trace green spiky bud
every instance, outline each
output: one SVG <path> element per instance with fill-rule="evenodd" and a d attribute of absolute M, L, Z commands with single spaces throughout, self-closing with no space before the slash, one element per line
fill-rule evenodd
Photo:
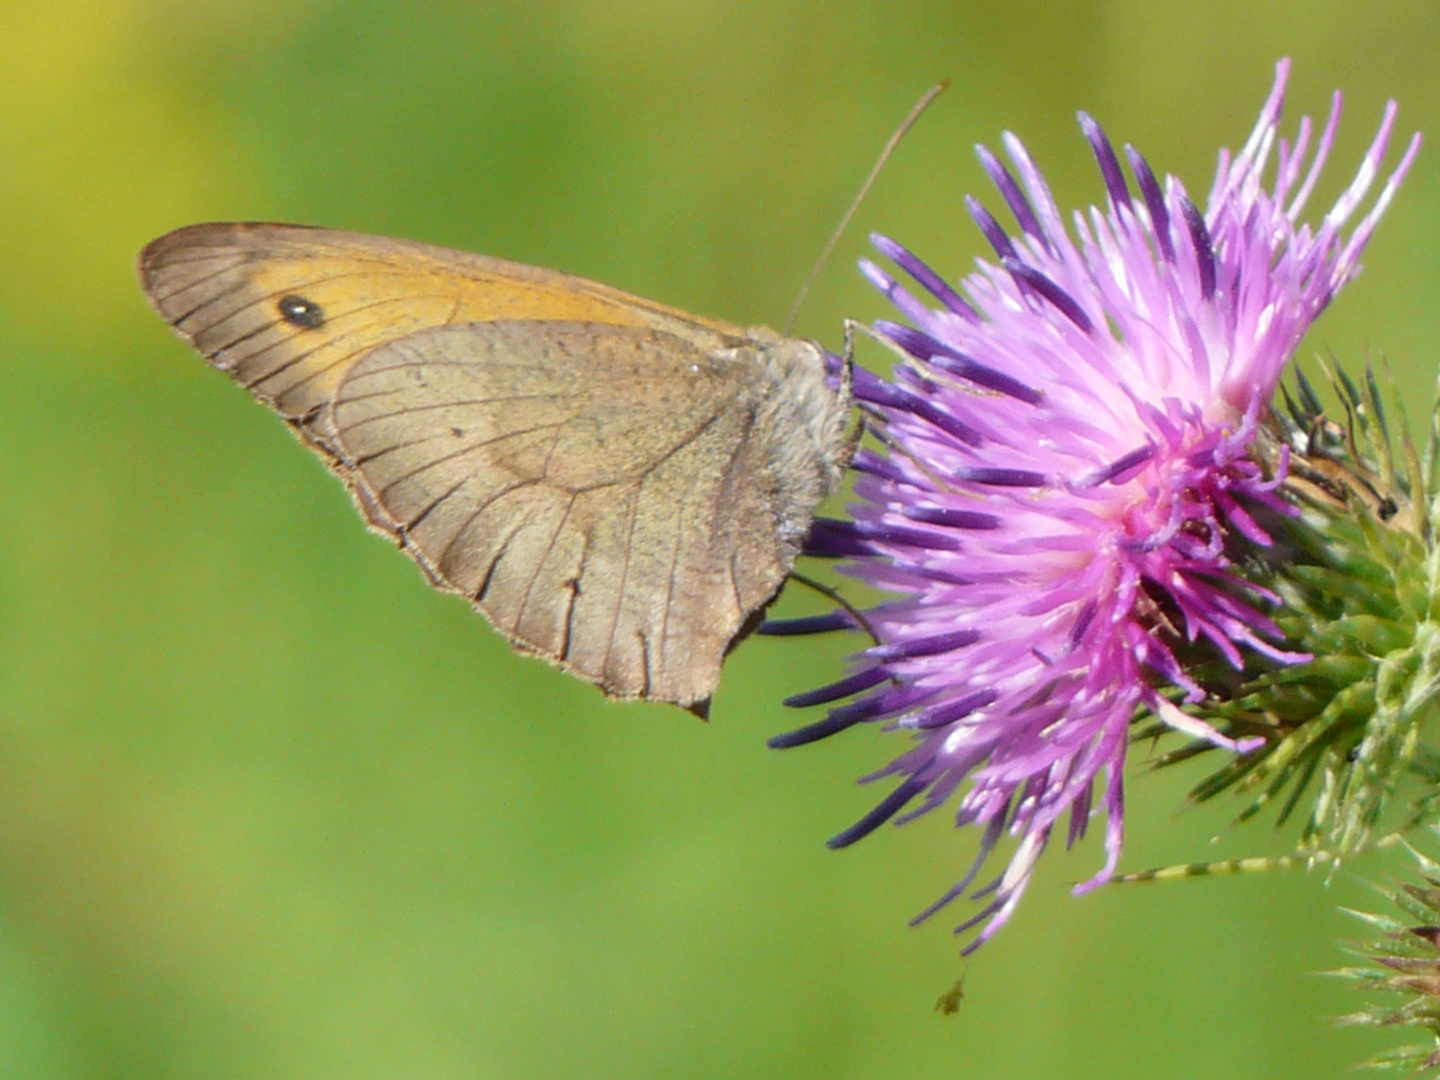
<path fill-rule="evenodd" d="M 1429 1035 L 1421 1041 L 1389 1049 L 1365 1062 L 1368 1066 L 1424 1070 L 1440 1066 L 1440 865 L 1411 849 L 1418 862 L 1423 884 L 1403 884 L 1379 891 L 1400 911 L 1402 917 L 1345 910 L 1366 923 L 1378 937 L 1351 947 L 1350 953 L 1365 963 L 1331 972 L 1369 995 L 1378 993 L 1399 997 L 1399 1002 L 1388 1006 L 1373 1005 L 1338 1019 L 1343 1024 L 1414 1028 Z"/>
<path fill-rule="evenodd" d="M 1255 753 L 1233 757 L 1190 793 L 1199 802 L 1229 790 L 1248 799 L 1242 821 L 1277 801 L 1282 823 L 1313 793 L 1299 847 L 1346 856 L 1371 844 L 1404 777 L 1417 775 L 1427 782 L 1411 807 L 1409 824 L 1440 817 L 1440 753 L 1421 740 L 1440 694 L 1440 557 L 1436 542 L 1440 503 L 1434 496 L 1439 443 L 1434 422 L 1423 463 L 1401 415 L 1397 456 L 1374 372 L 1367 367 L 1361 387 L 1337 369 L 1329 376 L 1344 417 L 1331 420 L 1304 376 L 1271 419 L 1266 436 L 1267 452 L 1297 515 L 1265 518 L 1264 526 L 1276 542 L 1269 548 L 1238 544 L 1235 559 L 1249 581 L 1280 598 L 1277 617 L 1290 649 L 1313 657 L 1303 664 L 1258 661 L 1237 676 L 1199 660 L 1196 669 L 1211 696 L 1196 712 L 1234 738 L 1260 735 L 1266 743 Z M 1211 749 L 1194 742 L 1160 759 L 1166 765 Z"/>

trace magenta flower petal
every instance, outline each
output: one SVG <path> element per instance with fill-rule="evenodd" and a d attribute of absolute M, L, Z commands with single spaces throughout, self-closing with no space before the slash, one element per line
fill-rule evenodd
<path fill-rule="evenodd" d="M 979 156 L 1020 230 L 1012 236 L 973 198 L 971 212 L 997 256 L 954 288 L 896 241 L 876 236 L 875 246 L 939 305 L 933 307 L 869 260 L 860 268 L 907 320 L 874 327 L 908 358 L 888 382 L 857 370 L 856 394 L 880 420 L 889 454 L 858 454 L 854 521 L 818 523 L 807 550 L 844 559 L 844 571 L 895 596 L 864 615 L 879 644 L 857 654 L 848 677 L 789 701 L 798 706 L 837 702 L 823 719 L 772 741 L 778 747 L 801 745 L 864 722 L 907 733 L 912 746 L 878 774 L 901 781 L 868 815 L 830 840 L 836 848 L 940 806 L 962 787 L 955 821 L 983 829 L 976 865 L 922 919 L 969 890 L 987 856 L 1010 833 L 1017 844 L 1001 876 L 971 894 L 985 903 L 957 932 L 982 927 L 966 951 L 989 939 L 1012 914 L 1057 823 L 1068 816 L 1067 843 L 1082 838 L 1092 812 L 1106 815 L 1105 865 L 1080 891 L 1109 879 L 1121 854 L 1124 812 L 1123 770 L 1132 720 L 1148 711 L 1181 731 L 1243 754 L 1255 745 L 1236 744 L 1174 704 L 1204 699 L 1173 647 L 1202 641 L 1238 668 L 1249 649 L 1287 662 L 1308 659 L 1283 650 L 1280 630 L 1261 609 L 1275 598 L 1245 585 L 1229 566 L 1227 544 L 1271 542 L 1247 507 L 1290 513 L 1277 485 L 1250 450 L 1285 366 L 1309 326 L 1359 268 L 1358 257 L 1419 148 L 1413 139 L 1365 217 L 1344 233 L 1378 176 L 1395 117 L 1393 102 L 1355 180 L 1316 228 L 1298 217 L 1334 140 L 1340 99 L 1313 152 L 1308 118 L 1292 146 L 1277 136 L 1289 63 L 1283 62 L 1254 132 L 1238 155 L 1224 154 L 1203 215 L 1173 176 L 1161 182 L 1132 147 L 1119 156 L 1093 118 L 1079 117 L 1106 184 L 1107 206 L 1065 220 L 1021 142 L 1002 137 L 1010 166 L 982 147 Z M 853 629 L 854 619 L 840 615 L 777 631 Z M 1262 179 L 1273 155 L 1278 163 L 1268 188 Z"/>

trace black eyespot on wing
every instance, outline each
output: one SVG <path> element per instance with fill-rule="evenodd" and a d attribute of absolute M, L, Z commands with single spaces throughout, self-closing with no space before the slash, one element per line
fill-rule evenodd
<path fill-rule="evenodd" d="M 287 294 L 279 299 L 277 307 L 282 317 L 287 322 L 303 329 L 316 329 L 324 323 L 324 310 L 316 303 L 296 294 Z"/>

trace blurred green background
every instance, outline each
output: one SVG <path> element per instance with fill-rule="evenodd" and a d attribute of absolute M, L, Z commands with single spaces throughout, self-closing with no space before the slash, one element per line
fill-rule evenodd
<path fill-rule="evenodd" d="M 678 0 L 309 3 L 290 0 L 3 0 L 0 4 L 0 586 L 0 1074 L 7 1078 L 1016 1077 L 1340 1077 L 1386 1037 L 1329 1026 L 1353 993 L 1313 974 L 1344 961 L 1334 942 L 1361 929 L 1334 909 L 1372 899 L 1355 877 L 1284 874 L 1067 895 L 1102 860 L 1097 835 L 1070 855 L 1052 851 L 1012 926 L 969 964 L 964 1009 L 943 1019 L 931 1007 L 960 972 L 948 914 L 915 931 L 904 922 L 952 882 L 974 847 L 939 814 L 836 855 L 821 844 L 879 796 L 851 783 L 900 749 L 873 730 L 784 755 L 765 750 L 764 737 L 798 723 L 777 701 L 838 673 L 843 644 L 751 640 L 733 656 L 708 726 L 673 708 L 612 704 L 540 663 L 516 657 L 465 605 L 427 590 L 412 565 L 363 530 L 339 485 L 266 413 L 174 339 L 143 303 L 131 267 L 138 248 L 167 229 L 208 218 L 293 220 L 405 236 L 563 269 L 730 321 L 777 323 L 882 142 L 927 84 L 947 75 L 955 84 L 895 157 L 806 307 L 797 331 L 837 345 L 840 317 L 888 314 L 852 268 L 870 228 L 884 228 L 956 278 L 983 246 L 960 201 L 968 190 L 993 199 L 970 147 L 1015 129 L 1045 168 L 1063 206 L 1104 195 L 1073 113 L 1081 107 L 1203 196 L 1220 146 L 1244 141 L 1282 54 L 1296 58 L 1288 126 L 1344 88 L 1348 114 L 1323 196 L 1346 182 L 1390 95 L 1402 101 L 1400 129 L 1440 131 L 1440 5 L 1413 2 L 995 3 Z M 1353 362 L 1384 352 L 1423 408 L 1440 354 L 1440 174 L 1426 151 L 1351 286 L 1306 344 Z M 1286 849 L 1264 826 L 1229 833 L 1227 807 L 1175 815 L 1188 778 L 1134 770 L 1126 867 Z"/>

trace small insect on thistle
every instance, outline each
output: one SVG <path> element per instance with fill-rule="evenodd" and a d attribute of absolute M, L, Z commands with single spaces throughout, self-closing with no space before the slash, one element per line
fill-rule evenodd
<path fill-rule="evenodd" d="M 938 998 L 935 1005 L 935 1011 L 944 1016 L 950 1016 L 955 1014 L 959 1011 L 964 995 L 964 985 L 965 977 L 962 973 L 956 980 L 953 985 Z"/>

